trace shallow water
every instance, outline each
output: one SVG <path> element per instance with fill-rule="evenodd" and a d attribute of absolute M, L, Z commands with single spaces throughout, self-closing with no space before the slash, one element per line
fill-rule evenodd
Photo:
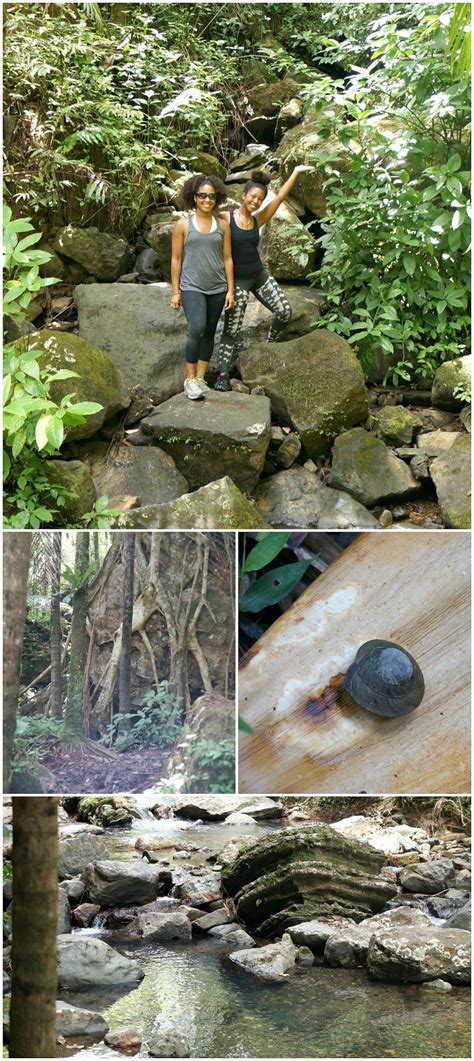
<path fill-rule="evenodd" d="M 62 993 L 63 1000 L 102 1012 L 112 1029 L 131 1022 L 147 1041 L 157 1023 L 182 1027 L 192 1038 L 192 1057 L 430 1057 L 470 1057 L 469 1024 L 470 992 L 456 987 L 448 994 L 427 994 L 416 985 L 382 985 L 371 982 L 363 969 L 332 969 L 322 965 L 293 971 L 279 984 L 263 983 L 233 966 L 227 959 L 228 946 L 210 936 L 185 944 L 147 944 L 120 948 L 142 964 L 146 976 L 137 988 L 118 998 L 118 991 Z M 126 859 L 135 857 L 134 844 L 137 835 L 154 832 L 217 851 L 231 836 L 253 831 L 262 834 L 278 827 L 270 823 L 254 826 L 195 825 L 171 819 L 160 822 L 137 821 L 131 830 L 119 830 L 105 834 L 111 857 Z M 118 1057 L 102 1043 L 77 1052 L 73 1057 Z M 148 1056 L 143 1044 L 140 1056 Z"/>

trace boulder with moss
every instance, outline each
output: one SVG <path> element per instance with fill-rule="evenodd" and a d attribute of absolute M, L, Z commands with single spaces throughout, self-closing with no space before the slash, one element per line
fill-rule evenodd
<path fill-rule="evenodd" d="M 358 922 L 372 913 L 380 912 L 397 891 L 396 885 L 378 875 L 385 861 L 383 855 L 356 841 L 346 840 L 327 825 L 313 825 L 303 828 L 290 827 L 266 836 L 252 847 L 246 847 L 234 862 L 223 867 L 222 880 L 227 893 L 233 897 L 238 917 L 261 936 L 273 938 L 290 926 L 329 915 L 348 917 Z"/>
<path fill-rule="evenodd" d="M 42 469 L 50 485 L 54 488 L 59 488 L 61 492 L 61 503 L 54 514 L 54 524 L 77 525 L 84 515 L 91 512 L 94 508 L 97 496 L 94 482 L 88 467 L 85 463 L 77 460 L 68 461 L 58 460 L 49 460 L 44 462 Z"/>
<path fill-rule="evenodd" d="M 402 406 L 384 406 L 375 416 L 381 438 L 386 444 L 398 446 L 411 445 L 415 435 L 424 425 L 423 417 Z"/>
<path fill-rule="evenodd" d="M 471 372 L 472 358 L 470 354 L 450 361 L 445 361 L 436 371 L 432 387 L 432 402 L 434 406 L 450 410 L 460 410 L 466 401 L 466 394 L 471 395 Z"/>
<path fill-rule="evenodd" d="M 88 273 L 100 280 L 107 281 L 114 281 L 122 274 L 127 272 L 131 264 L 131 250 L 126 240 L 92 227 L 83 228 L 70 224 L 61 230 L 56 236 L 52 246 L 54 251 L 70 259 L 84 267 Z"/>
<path fill-rule="evenodd" d="M 365 420 L 368 414 L 368 400 L 361 367 L 354 352 L 346 340 L 325 329 L 318 329 L 296 339 L 278 343 L 254 344 L 240 355 L 239 362 L 242 379 L 249 387 L 262 386 L 271 400 L 273 413 L 277 421 L 291 425 L 298 431 L 303 446 L 309 456 L 326 455 L 334 438 L 346 429 Z"/>
<path fill-rule="evenodd" d="M 185 494 L 174 501 L 163 504 L 146 506 L 132 510 L 119 517 L 116 526 L 125 529 L 164 529 L 168 528 L 191 529 L 266 529 L 268 524 L 258 511 L 254 502 L 245 497 L 229 477 L 225 476 L 221 479 L 211 483 L 192 493 Z"/>
<path fill-rule="evenodd" d="M 315 269 L 315 254 L 316 246 L 313 238 L 301 223 L 295 211 L 286 203 L 282 203 L 269 223 L 263 227 L 261 242 L 261 250 L 262 258 L 270 273 L 278 280 L 299 280 Z"/>
<path fill-rule="evenodd" d="M 443 518 L 448 526 L 457 529 L 470 529 L 471 525 L 471 439 L 467 433 L 459 436 L 447 452 L 433 461 L 430 467 L 430 474 L 436 489 L 438 501 Z"/>
<path fill-rule="evenodd" d="M 165 503 L 179 497 L 188 491 L 188 482 L 177 469 L 174 460 L 163 450 L 157 447 L 136 446 L 132 448 L 121 445 L 111 448 L 110 443 L 102 442 L 89 442 L 80 447 L 83 460 L 87 462 L 99 496 L 104 494 L 109 498 L 124 496 L 134 496 L 139 498 L 139 503 L 152 505 Z"/>
<path fill-rule="evenodd" d="M 357 427 L 340 435 L 335 441 L 333 448 L 333 459 L 330 486 L 346 491 L 363 504 L 370 507 L 384 501 L 414 497 L 420 492 L 420 484 L 414 477 L 404 461 L 394 455 L 381 439 L 376 438 L 361 427 Z"/>

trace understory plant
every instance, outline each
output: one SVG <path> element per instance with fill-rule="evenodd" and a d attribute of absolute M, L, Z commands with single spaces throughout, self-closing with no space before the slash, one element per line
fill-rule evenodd
<path fill-rule="evenodd" d="M 167 680 L 163 680 L 144 696 L 141 707 L 129 712 L 116 714 L 108 726 L 102 742 L 108 745 L 112 743 L 118 748 L 142 747 L 155 745 L 161 748 L 170 748 L 175 742 L 181 732 L 182 724 L 182 711 L 179 703 L 171 691 Z"/>
<path fill-rule="evenodd" d="M 18 715 L 16 726 L 13 758 L 12 763 L 12 775 L 25 771 L 35 774 L 38 770 L 51 742 L 51 739 L 58 738 L 61 724 L 61 720 L 48 717 L 43 714 Z"/>

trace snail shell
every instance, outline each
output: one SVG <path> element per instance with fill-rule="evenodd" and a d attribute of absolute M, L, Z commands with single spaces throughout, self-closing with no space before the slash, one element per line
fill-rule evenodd
<path fill-rule="evenodd" d="M 392 642 L 381 640 L 371 640 L 361 646 L 357 653 L 355 662 L 350 666 L 344 678 L 343 686 L 357 704 L 370 712 L 387 717 L 402 716 L 411 712 L 421 703 L 425 690 L 423 675 L 415 659 L 404 649 Z"/>

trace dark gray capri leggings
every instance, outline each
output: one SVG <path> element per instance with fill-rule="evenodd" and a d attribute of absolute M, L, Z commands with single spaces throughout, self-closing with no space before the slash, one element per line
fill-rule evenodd
<path fill-rule="evenodd" d="M 182 305 L 188 322 L 188 336 L 185 348 L 186 363 L 195 364 L 199 361 L 209 361 L 213 351 L 215 333 L 220 316 L 222 312 L 226 296 L 226 290 L 212 294 L 207 294 L 193 290 L 183 290 L 181 294 Z"/>

